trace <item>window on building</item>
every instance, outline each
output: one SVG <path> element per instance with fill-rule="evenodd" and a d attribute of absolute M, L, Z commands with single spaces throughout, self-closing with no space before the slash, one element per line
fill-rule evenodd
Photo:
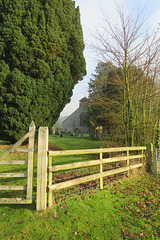
<path fill-rule="evenodd" d="M 81 113 L 80 116 L 80 126 L 84 126 L 84 113 Z"/>

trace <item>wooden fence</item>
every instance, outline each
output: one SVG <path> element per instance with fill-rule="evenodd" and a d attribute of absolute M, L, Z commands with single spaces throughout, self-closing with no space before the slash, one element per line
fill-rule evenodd
<path fill-rule="evenodd" d="M 143 151 L 147 148 L 143 147 L 130 147 L 122 148 L 117 148 L 95 149 L 80 150 L 64 151 L 50 151 L 48 152 L 49 160 L 49 207 L 52 207 L 53 197 L 52 195 L 53 191 L 69 187 L 93 180 L 100 179 L 100 189 L 103 189 L 103 177 L 110 176 L 115 174 L 124 172 L 128 172 L 132 169 L 142 167 L 143 163 L 143 162 L 137 164 L 131 165 L 130 164 L 130 160 L 137 159 L 142 159 L 143 161 L 144 156 Z M 83 177 L 82 177 L 75 179 L 52 185 L 52 173 L 57 171 L 64 170 L 75 169 L 85 167 L 94 166 L 99 164 L 100 168 L 100 172 L 98 173 Z M 95 160 L 80 162 L 68 164 L 53 166 L 52 165 L 52 157 L 57 156 L 71 155 L 90 154 L 97 154 L 97 152 L 100 156 L 99 159 Z M 103 170 L 103 164 L 120 162 L 121 161 L 126 161 L 126 166 L 124 167 L 120 167 L 112 170 L 104 171 Z M 126 156 L 121 156 L 110 158 L 103 158 L 103 154 L 106 153 L 114 153 L 117 152 L 121 152 L 125 153 L 126 151 Z M 132 151 L 138 151 L 138 150 L 142 151 L 142 154 L 138 155 L 130 155 L 131 150 Z"/>
<path fill-rule="evenodd" d="M 79 150 L 55 151 L 48 151 L 48 127 L 40 127 L 38 135 L 38 152 L 37 175 L 37 193 L 36 210 L 45 210 L 47 207 L 47 201 L 50 208 L 53 204 L 53 192 L 57 190 L 77 185 L 82 183 L 87 182 L 98 179 L 100 179 L 100 189 L 103 189 L 103 177 L 110 176 L 119 173 L 127 172 L 129 174 L 130 169 L 138 168 L 143 166 L 143 160 L 145 157 L 144 150 L 146 150 L 146 147 L 134 147 L 112 148 L 95 149 Z M 4 165 L 8 164 L 12 165 L 27 164 L 27 172 L 23 173 L 0 173 L 0 178 L 12 178 L 27 177 L 27 183 L 25 186 L 19 185 L 14 186 L 12 185 L 0 185 L 0 191 L 17 190 L 26 190 L 26 198 L 0 198 L 0 204 L 4 204 L 8 203 L 13 204 L 25 204 L 32 203 L 33 175 L 33 155 L 35 150 L 34 146 L 35 126 L 33 121 L 29 128 L 29 132 L 16 143 L 5 152 L 0 158 L 0 165 Z M 99 167 L 99 173 L 89 175 L 84 177 L 80 177 L 75 179 L 59 183 L 52 185 L 53 176 L 53 172 L 61 171 L 65 170 L 82 168 L 85 167 L 96 166 L 97 164 Z M 66 164 L 54 166 L 52 166 L 52 160 L 54 160 L 54 156 L 86 155 L 87 154 L 99 154 L 99 158 L 94 160 L 79 162 L 75 162 L 70 164 Z M 28 152 L 28 160 L 4 160 L 8 155 L 13 152 Z M 121 162 L 123 161 L 123 165 L 115 169 L 104 171 L 103 167 L 104 164 Z M 18 148 L 28 137 L 29 139 L 29 143 L 28 148 Z M 105 157 L 105 153 L 119 153 L 119 156 L 109 157 Z M 131 160 L 135 160 L 137 159 L 141 160 L 135 164 L 131 163 Z M 47 184 L 47 178 L 48 168 L 49 170 L 49 184 Z M 50 194 L 47 196 L 48 189 Z M 49 160 L 49 168 L 48 166 L 48 158 Z"/>
<path fill-rule="evenodd" d="M 50 208 L 53 204 L 53 192 L 57 190 L 69 187 L 93 180 L 100 179 L 100 189 L 103 189 L 103 178 L 107 176 L 113 175 L 119 173 L 128 172 L 128 175 L 131 169 L 138 168 L 143 166 L 143 160 L 145 157 L 144 150 L 146 150 L 146 147 L 133 147 L 111 148 L 79 150 L 54 151 L 48 151 L 48 128 L 44 127 L 39 129 L 38 152 L 38 158 L 37 181 L 37 210 L 45 210 L 47 207 L 47 182 L 48 160 L 49 157 L 49 178 L 48 191 L 49 189 L 48 204 Z M 82 168 L 83 167 L 95 166 L 96 165 L 100 165 L 99 173 L 93 174 L 88 176 L 82 177 L 75 179 L 52 185 L 52 173 L 63 170 Z M 77 155 L 83 155 L 85 154 L 99 154 L 99 159 L 89 161 L 70 163 L 72 164 L 67 164 L 52 166 L 52 161 L 54 156 Z M 121 167 L 111 170 L 103 171 L 103 165 L 109 163 L 115 163 L 121 161 L 125 161 L 125 166 Z M 111 157 L 107 158 L 103 158 L 103 153 L 124 153 L 119 156 Z M 134 159 L 139 159 L 142 161 L 136 164 L 131 164 L 130 160 Z"/>
<path fill-rule="evenodd" d="M 0 198 L 0 204 L 25 204 L 32 203 L 33 175 L 33 161 L 34 143 L 35 129 L 35 125 L 33 121 L 32 122 L 29 127 L 29 132 L 11 147 L 7 149 L 4 153 L 0 158 L 0 165 L 28 165 L 26 173 L 0 173 L 0 178 L 21 178 L 26 177 L 27 179 L 27 183 L 25 186 L 21 186 L 15 185 L 16 186 L 11 185 L 9 186 L 5 185 L 1 185 L 0 188 L 1 191 L 5 191 L 9 190 L 13 191 L 21 190 L 25 190 L 27 191 L 25 199 L 21 198 Z M 28 160 L 4 160 L 8 155 L 13 152 L 28 152 Z M 28 137 L 29 139 L 29 143 L 28 148 L 24 149 L 25 148 L 19 148 L 19 147 Z"/>

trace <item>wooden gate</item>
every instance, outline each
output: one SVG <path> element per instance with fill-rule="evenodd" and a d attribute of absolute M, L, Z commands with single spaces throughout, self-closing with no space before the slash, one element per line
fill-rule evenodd
<path fill-rule="evenodd" d="M 27 165 L 27 172 L 23 173 L 0 173 L 0 178 L 27 178 L 26 185 L 0 185 L 0 190 L 3 191 L 13 191 L 11 190 L 17 191 L 22 190 L 26 190 L 26 198 L 0 198 L 0 204 L 28 204 L 32 203 L 33 182 L 33 167 L 34 147 L 35 127 L 35 125 L 33 121 L 32 121 L 29 127 L 29 132 L 13 145 L 12 147 L 8 148 L 0 158 L 0 165 Z M 7 156 L 11 153 L 14 153 L 12 152 L 28 152 L 28 157 L 27 155 L 28 160 L 6 160 Z M 19 148 L 19 146 L 27 139 L 29 139 L 28 148 Z"/>

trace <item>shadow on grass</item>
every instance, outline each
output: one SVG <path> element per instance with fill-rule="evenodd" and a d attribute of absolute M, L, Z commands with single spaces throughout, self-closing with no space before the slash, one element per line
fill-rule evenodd
<path fill-rule="evenodd" d="M 10 145 L 10 142 L 8 141 L 4 141 L 0 140 L 0 145 Z"/>
<path fill-rule="evenodd" d="M 36 213 L 36 202 L 31 203 L 33 204 L 0 204 L 0 212 L 2 210 L 3 212 L 3 209 L 7 207 L 9 209 L 15 209 L 13 210 L 18 209 L 25 209 L 33 212 L 34 210 Z"/>

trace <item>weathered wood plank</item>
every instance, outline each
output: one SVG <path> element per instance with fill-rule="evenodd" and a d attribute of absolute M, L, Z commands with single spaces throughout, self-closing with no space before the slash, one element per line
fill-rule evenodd
<path fill-rule="evenodd" d="M 143 163 L 139 163 L 137 164 L 128 166 L 131 168 L 129 169 L 139 168 L 137 167 L 142 167 L 143 165 Z"/>
<path fill-rule="evenodd" d="M 7 177 L 12 178 L 23 177 L 21 178 L 26 177 L 27 177 L 27 174 L 25 173 L 0 173 L 0 177 L 3 178 L 7 178 Z"/>
<path fill-rule="evenodd" d="M 85 167 L 97 165 L 104 163 L 110 163 L 122 161 L 128 160 L 128 156 L 119 156 L 121 157 L 105 158 L 101 160 L 95 160 L 80 162 L 68 164 L 53 166 L 54 167 L 49 167 L 49 171 L 51 172 L 55 172 L 57 171 L 71 169 Z M 145 156 L 143 155 L 135 155 L 133 156 L 129 156 L 129 159 L 137 159 L 142 158 Z"/>
<path fill-rule="evenodd" d="M 60 183 L 58 183 L 48 187 L 49 189 L 49 191 L 53 191 L 58 190 L 69 187 L 80 184 L 86 182 L 98 179 L 99 178 L 108 176 L 113 175 L 119 173 L 125 172 L 129 170 L 130 169 L 141 167 L 144 164 L 140 163 L 138 164 L 136 164 L 129 167 L 128 166 L 116 169 L 111 170 L 96 174 L 90 175 L 91 176 L 82 177 L 75 179 L 67 181 Z"/>
<path fill-rule="evenodd" d="M 6 190 L 26 190 L 26 186 L 11 186 L 1 185 L 0 188 L 1 191 Z"/>
<path fill-rule="evenodd" d="M 137 155 L 131 155 L 129 156 L 129 160 L 135 159 L 142 158 L 146 155 L 144 154 L 141 154 Z"/>
<path fill-rule="evenodd" d="M 67 181 L 60 183 L 55 184 L 51 186 L 49 186 L 49 190 L 53 190 L 52 191 L 61 189 L 69 187 L 80 184 L 86 182 L 98 179 L 101 177 L 109 176 L 115 174 L 122 172 L 128 171 L 129 167 L 124 167 L 122 168 L 116 169 L 103 172 L 104 173 L 99 173 L 83 177 L 82 177 L 75 179 Z"/>
<path fill-rule="evenodd" d="M 38 211 L 41 210 L 46 210 L 47 206 L 47 190 L 46 192 L 47 186 L 47 175 L 48 159 L 47 155 L 48 147 L 48 127 L 41 127 L 39 128 L 38 139 L 38 153 L 37 172 L 37 201 L 36 208 Z"/>
<path fill-rule="evenodd" d="M 52 191 L 49 191 L 48 199 L 48 203 L 49 207 L 52 207 L 52 200 L 53 202 L 52 197 Z M 53 185 L 52 184 L 52 173 L 53 172 L 49 171 L 49 186 Z M 49 157 L 49 167 L 52 167 L 52 157 Z"/>
<path fill-rule="evenodd" d="M 8 160 L 4 161 L 2 161 L 1 160 L 0 165 L 24 165 L 28 164 L 28 161 L 26 160 Z"/>
<path fill-rule="evenodd" d="M 129 150 L 127 150 L 127 158 L 128 156 L 127 162 L 127 166 L 131 165 L 130 164 L 130 162 L 129 159 L 130 161 L 129 154 Z M 128 178 L 130 174 L 128 170 Z"/>
<path fill-rule="evenodd" d="M 16 148 L 12 150 L 14 151 L 12 152 L 20 152 L 27 153 L 28 152 L 28 148 Z"/>
<path fill-rule="evenodd" d="M 148 148 L 141 146 L 143 147 L 129 147 L 113 148 L 109 148 L 95 149 L 73 150 L 69 150 L 53 151 L 48 151 L 49 156 L 53 156 L 62 155 L 60 156 L 67 155 L 76 155 L 87 154 L 98 153 L 102 152 L 102 153 L 119 152 L 123 152 L 129 150 L 129 151 L 140 150 L 145 150 Z"/>
<path fill-rule="evenodd" d="M 38 152 L 38 149 L 33 149 L 35 148 L 30 149 L 26 148 L 15 148 L 13 152 L 17 152 L 28 153 L 29 151 L 34 152 Z"/>
<path fill-rule="evenodd" d="M 27 133 L 19 140 L 11 147 L 6 150 L 0 158 L 0 161 L 5 157 L 11 152 L 13 152 L 15 148 L 17 148 L 28 138 L 31 133 L 32 130 L 33 132 L 33 129 Z"/>
<path fill-rule="evenodd" d="M 25 199 L 19 198 L 0 198 L 0 204 L 28 204 L 32 203 L 32 200 Z"/>
<path fill-rule="evenodd" d="M 103 154 L 101 151 L 100 156 L 100 163 L 101 161 L 100 166 L 100 173 L 104 172 L 103 171 L 103 166 L 102 162 Z M 101 176 L 100 181 L 100 189 L 103 190 L 103 179 Z"/>
<path fill-rule="evenodd" d="M 28 156 L 28 162 L 27 179 L 27 193 L 26 198 L 28 199 L 32 199 L 33 185 L 33 164 L 34 150 L 34 146 L 35 130 L 35 125 L 33 121 L 32 121 L 29 127 L 29 132 L 31 132 L 30 136 L 29 137 Z"/>

